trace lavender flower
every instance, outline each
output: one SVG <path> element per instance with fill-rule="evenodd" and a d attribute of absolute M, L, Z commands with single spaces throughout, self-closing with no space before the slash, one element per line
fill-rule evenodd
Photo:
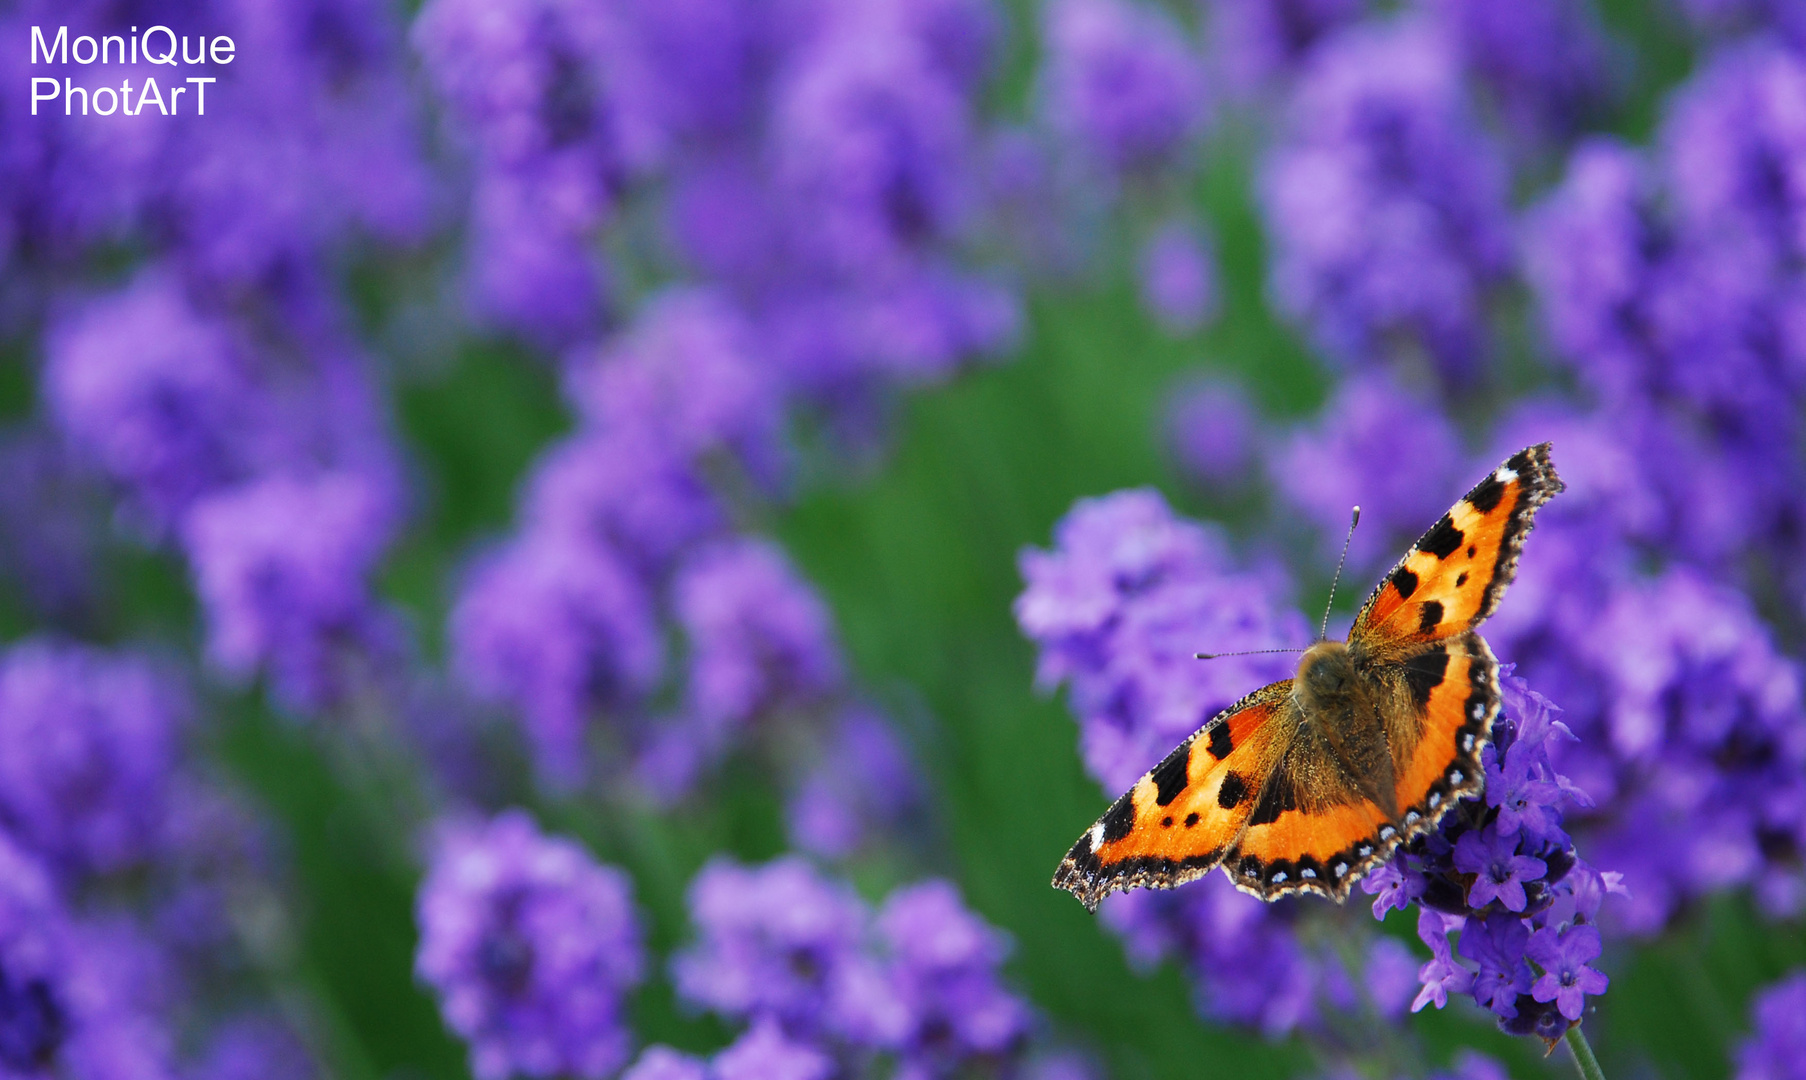
<path fill-rule="evenodd" d="M 1165 420 L 1168 445 L 1181 466 L 1205 484 L 1228 487 L 1246 479 L 1258 450 L 1258 412 L 1237 384 L 1204 379 L 1183 383 L 1169 398 Z"/>
<path fill-rule="evenodd" d="M 1531 994 L 1538 1002 L 1554 1002 L 1562 1016 L 1570 1022 L 1578 1021 L 1583 1013 L 1585 996 L 1602 994 L 1610 984 L 1607 977 L 1589 966 L 1587 962 L 1598 957 L 1603 949 L 1597 926 L 1577 925 L 1562 929 L 1545 926 L 1530 937 L 1527 953 L 1544 971 L 1531 988 Z"/>
<path fill-rule="evenodd" d="M 1806 58 L 1775 41 L 1757 41 L 1722 51 L 1678 93 L 1662 133 L 1665 161 L 1683 228 L 1720 234 L 1720 241 L 1785 264 L 1806 254 L 1806 144 L 1795 105 L 1806 90 Z"/>
<path fill-rule="evenodd" d="M 1042 77 L 1042 106 L 1053 126 L 1072 140 L 1083 159 L 1097 162 L 1115 174 L 1157 169 L 1176 160 L 1203 124 L 1206 108 L 1205 84 L 1200 62 L 1178 27 L 1152 8 L 1115 0 L 1063 0 L 1049 8 L 1044 31 L 1049 56 Z"/>
<path fill-rule="evenodd" d="M 554 530 L 619 553 L 647 580 L 663 579 L 682 550 L 725 528 L 725 510 L 695 467 L 655 431 L 582 432 L 546 450 L 535 464 L 522 500 L 522 525 L 525 531 Z"/>
<path fill-rule="evenodd" d="M 555 162 L 537 173 L 531 185 L 510 171 L 481 176 L 472 198 L 470 249 L 467 256 L 466 289 L 471 307 L 485 324 L 515 333 L 546 349 L 560 349 L 586 339 L 602 321 L 609 282 L 606 268 L 591 248 L 587 234 L 600 220 L 602 196 L 595 177 L 582 169 L 581 162 Z"/>
<path fill-rule="evenodd" d="M 723 733 L 769 710 L 808 704 L 838 686 L 842 667 L 828 612 L 774 544 L 745 539 L 702 548 L 685 561 L 673 586 L 677 616 L 690 642 L 689 708 L 707 732 Z"/>
<path fill-rule="evenodd" d="M 368 647 L 381 639 L 381 621 L 368 583 L 395 527 L 389 495 L 365 476 L 339 471 L 306 478 L 274 477 L 215 494 L 192 508 L 183 525 L 183 538 L 207 621 L 210 660 L 228 675 L 245 679 L 261 668 L 269 672 L 277 696 L 292 708 L 307 711 L 332 703 L 347 690 L 343 650 Z"/>
<path fill-rule="evenodd" d="M 599 270 L 584 250 L 587 236 L 613 207 L 614 191 L 635 159 L 649 153 L 647 147 L 626 145 L 623 137 L 637 130 L 611 89 L 604 65 L 609 22 L 598 10 L 541 0 L 522 0 L 500 5 L 438 0 L 420 10 L 411 37 L 436 88 L 475 147 L 484 168 L 475 197 L 470 279 L 478 308 L 499 324 L 552 347 L 572 343 L 593 330 L 600 315 Z"/>
<path fill-rule="evenodd" d="M 1144 245 L 1140 267 L 1142 302 L 1162 328 L 1174 336 L 1183 336 L 1198 331 L 1216 315 L 1219 303 L 1217 278 L 1211 244 L 1196 226 L 1183 220 L 1174 220 L 1161 225 Z"/>
<path fill-rule="evenodd" d="M 1221 532 L 1176 518 L 1157 492 L 1136 490 L 1080 501 L 1056 527 L 1054 551 L 1024 550 L 1019 564 L 1027 585 L 1013 606 L 1019 626 L 1041 646 L 1036 682 L 1045 690 L 1067 682 L 1081 731 L 1081 753 L 1089 772 L 1109 791 L 1124 788 L 1193 730 L 1251 688 L 1289 675 L 1289 662 L 1268 657 L 1234 657 L 1203 664 L 1192 658 L 1196 652 L 1262 647 L 1306 641 L 1310 632 L 1304 617 L 1282 605 L 1287 583 L 1278 567 L 1238 567 Z"/>
<path fill-rule="evenodd" d="M 19 1080 L 56 1076 L 80 1080 L 162 1080 L 175 1076 L 169 1064 L 170 1036 L 148 1007 L 156 973 L 148 965 L 144 941 L 122 925 L 107 929 L 76 924 L 62 907 L 44 869 L 0 833 L 0 1033 L 0 1075 Z"/>
<path fill-rule="evenodd" d="M 1603 28 L 1585 0 L 1541 0 L 1515 5 L 1508 19 L 1499 8 L 1473 0 L 1432 0 L 1428 8 L 1452 37 L 1468 65 L 1489 91 L 1514 135 L 1529 145 L 1564 138 L 1598 117 L 1612 90 L 1608 67 L 1608 43 Z"/>
<path fill-rule="evenodd" d="M 1797 1080 L 1802 1073 L 1802 1061 L 1806 1061 L 1806 973 L 1796 972 L 1759 992 L 1751 1006 L 1752 1036 L 1741 1044 L 1737 1051 L 1737 1080 Z"/>
<path fill-rule="evenodd" d="M 1361 506 L 1361 524 L 1348 544 L 1351 570 L 1377 574 L 1447 509 L 1449 495 L 1465 478 L 1465 455 L 1452 424 L 1435 405 L 1405 390 L 1384 373 L 1374 372 L 1347 378 L 1324 408 L 1317 426 L 1298 430 L 1274 455 L 1268 470 L 1285 499 L 1316 527 L 1323 552 L 1332 560 L 1346 536 L 1351 506 Z"/>
<path fill-rule="evenodd" d="M 584 734 L 593 713 L 637 704 L 654 686 L 663 667 L 662 644 L 644 586 L 609 548 L 590 539 L 558 529 L 538 529 L 514 540 L 477 567 L 460 595 L 449 620 L 454 669 L 479 695 L 511 704 L 522 713 L 542 774 L 559 783 L 572 784 L 583 776 Z"/>
<path fill-rule="evenodd" d="M 1337 30 L 1360 19 L 1367 4 L 1362 0 L 1211 0 L 1203 6 L 1208 24 L 1204 36 L 1215 69 L 1221 71 L 1230 91 L 1239 97 L 1254 96 L 1293 74 L 1320 42 L 1332 37 Z"/>
<path fill-rule="evenodd" d="M 275 1017 L 261 1014 L 249 1014 L 230 1019 L 214 1031 L 198 1062 L 185 1074 L 189 1080 L 312 1080 L 319 1075 L 318 1068 L 293 1031 Z"/>
<path fill-rule="evenodd" d="M 830 20 L 823 33 L 800 56 L 774 101 L 771 143 L 780 198 L 811 222 L 795 239 L 806 246 L 811 260 L 841 272 L 895 276 L 924 244 L 950 235 L 970 198 L 970 112 L 964 87 L 943 76 L 924 42 L 869 14 L 844 14 Z M 873 4 L 876 12 L 907 10 L 908 4 Z"/>
<path fill-rule="evenodd" d="M 767 478 L 775 472 L 779 397 L 767 363 L 762 363 L 754 329 L 723 295 L 691 288 L 662 294 L 647 303 L 630 330 L 591 363 L 578 361 L 567 376 L 567 392 L 588 418 L 604 432 L 639 431 L 652 434 L 679 462 L 717 448 L 733 451 Z"/>
<path fill-rule="evenodd" d="M 1226 876 L 1213 875 L 1173 892 L 1136 891 L 1108 896 L 1099 910 L 1106 925 L 1121 938 L 1132 964 L 1146 970 L 1171 957 L 1181 961 L 1193 983 L 1198 1011 L 1208 1017 L 1253 1028 L 1275 1038 L 1312 1025 L 1321 1017 L 1328 959 L 1305 948 L 1294 933 L 1299 908 L 1290 902 L 1272 906 L 1237 891 Z"/>
<path fill-rule="evenodd" d="M 111 873 L 139 866 L 164 853 L 172 791 L 180 761 L 180 740 L 192 712 L 183 690 L 146 661 L 128 654 L 115 656 L 79 646 L 32 640 L 14 646 L 0 657 L 0 820 L 9 834 L 62 874 Z"/>
<path fill-rule="evenodd" d="M 233 478 L 244 465 L 233 435 L 250 419 L 249 385 L 232 332 L 194 309 L 173 273 L 147 270 L 122 291 L 87 302 L 64 315 L 46 336 L 45 398 L 52 417 L 79 453 L 125 489 L 135 507 L 159 528 L 172 524 L 196 497 Z"/>
<path fill-rule="evenodd" d="M 1587 964 L 1601 953 L 1597 919 L 1607 892 L 1624 892 L 1618 873 L 1601 873 L 1579 858 L 1562 824 L 1562 807 L 1589 804 L 1556 769 L 1550 752 L 1559 741 L 1574 738 L 1557 718 L 1560 710 L 1514 675 L 1502 678 L 1504 705 L 1483 756 L 1489 780 L 1482 796 L 1463 800 L 1443 821 L 1440 829 L 1400 851 L 1387 867 L 1363 880 L 1362 890 L 1376 895 L 1375 918 L 1394 908 L 1420 905 L 1418 933 L 1433 953 L 1419 974 L 1423 987 L 1412 1007 L 1445 1006 L 1450 994 L 1468 994 L 1494 1015 L 1503 1031 L 1554 1040 L 1583 1015 L 1586 997 L 1605 993 L 1610 979 Z M 1542 782 L 1533 792 L 1541 802 L 1539 813 L 1518 812 L 1513 825 L 1496 809 L 1529 788 L 1500 791 L 1497 776 L 1528 772 Z M 1451 950 L 1447 935 L 1458 932 L 1459 944 Z"/>
<path fill-rule="evenodd" d="M 1260 181 L 1260 195 L 1275 253 L 1270 285 L 1279 307 L 1306 325 L 1332 355 L 1351 362 L 1371 362 L 1394 350 L 1400 338 L 1423 350 L 1446 380 L 1471 378 L 1483 355 L 1485 294 L 1507 269 L 1509 256 L 1504 159 L 1468 113 L 1457 63 L 1443 37 L 1421 19 L 1350 28 L 1315 52 L 1292 97 L 1286 138 L 1271 153 Z"/>
<path fill-rule="evenodd" d="M 655 1044 L 644 1049 L 636 1060 L 622 1075 L 622 1080 L 707 1080 L 709 1073 L 705 1062 L 664 1045 Z"/>
<path fill-rule="evenodd" d="M 921 782 L 903 745 L 883 718 L 857 706 L 843 714 L 828 735 L 819 763 L 807 774 L 791 798 L 787 811 L 788 834 L 795 848 L 830 858 L 846 857 L 870 840 L 875 831 L 896 825 L 922 802 Z"/>
<path fill-rule="evenodd" d="M 778 1024 L 769 1019 L 761 1019 L 753 1024 L 736 1042 L 721 1052 L 713 1063 L 712 1073 L 719 1080 L 827 1080 L 835 1073 L 835 1064 L 831 1057 L 815 1046 L 788 1037 Z"/>
<path fill-rule="evenodd" d="M 820 877 L 801 858 L 789 857 L 751 869 L 718 858 L 703 868 L 691 884 L 687 898 L 699 938 L 673 960 L 673 975 L 681 998 L 735 1019 L 771 1018 L 798 1035 L 819 1033 L 845 1021 L 856 982 L 863 974 L 867 909 L 850 889 Z"/>
<path fill-rule="evenodd" d="M 1006 939 L 965 908 L 956 888 L 946 881 L 932 880 L 898 889 L 886 899 L 876 925 L 889 957 L 888 975 L 911 1018 L 899 1050 L 904 1074 L 924 1077 L 949 1075 L 965 1060 L 1003 1055 L 1025 1038 L 1031 1017 L 1026 1004 L 1003 986 L 997 970 L 1009 948 Z"/>
<path fill-rule="evenodd" d="M 543 836 L 523 811 L 508 811 L 487 822 L 459 822 L 445 825 L 417 901 L 421 936 L 415 972 L 438 993 L 446 1024 L 469 1043 L 471 1070 L 481 1080 L 499 1080 L 517 1074 L 542 1077 L 569 1075 L 595 1080 L 612 1075 L 628 1058 L 630 1035 L 624 1025 L 622 996 L 641 980 L 644 962 L 639 925 L 625 874 L 594 862 L 576 842 Z"/>

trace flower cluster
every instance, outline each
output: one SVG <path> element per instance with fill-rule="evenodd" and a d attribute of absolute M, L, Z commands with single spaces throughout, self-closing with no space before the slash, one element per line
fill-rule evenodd
<path fill-rule="evenodd" d="M 1758 993 L 1752 1007 L 1753 1035 L 1739 1048 L 1737 1080 L 1795 1080 L 1802 1072 L 1802 1056 L 1806 1054 L 1806 975 L 1797 972 Z"/>
<path fill-rule="evenodd" d="M 1446 379 L 1457 384 L 1474 378 L 1487 350 L 1485 296 L 1509 271 L 1511 251 L 1503 150 L 1476 123 L 1468 103 L 1461 64 L 1445 36 L 1422 18 L 1350 28 L 1313 52 L 1288 105 L 1288 133 L 1272 150 L 1261 178 L 1261 199 L 1274 249 L 1269 283 L 1279 307 L 1304 324 L 1332 358 L 1361 363 L 1383 360 L 1403 344 L 1415 349 Z"/>
<path fill-rule="evenodd" d="M 1363 890 L 1375 895 L 1374 917 L 1418 904 L 1418 934 L 1433 954 L 1420 971 L 1421 988 L 1412 1010 L 1434 1003 L 1443 1008 L 1450 993 L 1469 993 L 1478 1004 L 1490 1010 L 1504 1031 L 1556 1040 L 1584 1015 L 1587 997 L 1605 993 L 1610 980 L 1588 964 L 1603 952 L 1597 917 L 1608 892 L 1624 892 L 1618 873 L 1599 871 L 1580 858 L 1562 824 L 1565 805 L 1589 806 L 1589 798 L 1554 768 L 1550 745 L 1573 737 L 1557 717 L 1560 710 L 1516 677 L 1503 678 L 1504 703 L 1483 756 L 1487 780 L 1482 796 L 1463 800 L 1445 817 L 1439 831 L 1420 838 L 1361 883 Z"/>
<path fill-rule="evenodd" d="M 938 878 L 898 888 L 888 896 L 875 917 L 851 889 L 824 877 L 794 855 L 756 868 L 718 860 L 705 867 L 690 886 L 690 905 L 699 938 L 673 961 L 678 992 L 685 1001 L 748 1025 L 742 1036 L 709 1064 L 706 1073 L 722 1079 L 770 1075 L 824 1077 L 879 1054 L 894 1055 L 900 1076 L 921 1079 L 959 1075 L 974 1062 L 1016 1060 L 1025 1048 L 1032 1015 L 1025 1003 L 1002 985 L 997 970 L 1008 952 L 1007 939 L 966 908 L 955 886 Z M 705 1076 L 704 1064 L 656 1045 L 644 1052 L 628 1077 Z"/>
<path fill-rule="evenodd" d="M 415 971 L 438 993 L 447 1025 L 469 1043 L 471 1070 L 481 1080 L 502 1080 L 513 1075 L 543 1076 L 568 1075 L 594 1080 L 614 1075 L 630 1054 L 631 1037 L 625 1025 L 623 995 L 641 980 L 645 963 L 629 879 L 620 871 L 594 863 L 575 841 L 544 837 L 522 811 L 508 811 L 487 822 L 452 822 L 444 826 L 417 903 L 421 936 Z"/>
<path fill-rule="evenodd" d="M 173 1077 L 190 1065 L 177 1050 L 179 1026 L 227 1039 L 232 1021 L 215 1022 L 215 1000 L 254 1000 L 242 969 L 256 952 L 232 938 L 229 894 L 263 889 L 247 824 L 191 757 L 190 738 L 197 714 L 190 693 L 166 666 L 137 655 L 39 638 L 16 643 L 0 654 L 0 1072 L 9 1077 L 65 1076 L 75 1080 Z M 289 1036 L 287 1043 L 236 1050 L 246 1069 L 282 1069 L 301 1080 L 314 1075 L 310 1055 Z"/>

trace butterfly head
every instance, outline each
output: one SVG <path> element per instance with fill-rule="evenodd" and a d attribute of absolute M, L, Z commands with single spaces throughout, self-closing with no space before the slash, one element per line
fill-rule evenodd
<path fill-rule="evenodd" d="M 1307 709 L 1332 709 L 1348 700 L 1356 691 L 1356 674 L 1353 661 L 1346 643 L 1334 641 L 1319 641 L 1304 652 L 1299 665 L 1295 684 L 1295 692 Z"/>

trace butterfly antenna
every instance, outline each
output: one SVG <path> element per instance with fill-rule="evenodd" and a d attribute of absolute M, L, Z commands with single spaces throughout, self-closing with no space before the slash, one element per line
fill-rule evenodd
<path fill-rule="evenodd" d="M 1272 649 L 1242 651 L 1214 654 L 1201 652 L 1194 654 L 1195 659 L 1205 660 L 1226 657 L 1280 653 L 1291 653 L 1304 652 L 1305 648 L 1276 648 Z"/>
<path fill-rule="evenodd" d="M 1329 597 L 1323 617 L 1318 641 L 1327 640 L 1327 628 L 1336 590 L 1352 537 L 1360 516 L 1360 508 L 1357 504 L 1352 510 L 1351 520 L 1331 586 Z"/>

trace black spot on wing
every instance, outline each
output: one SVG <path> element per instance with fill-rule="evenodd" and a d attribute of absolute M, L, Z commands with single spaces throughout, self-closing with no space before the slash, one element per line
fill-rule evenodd
<path fill-rule="evenodd" d="M 1459 588 L 1464 587 L 1468 580 L 1470 575 L 1464 571 L 1456 578 L 1456 587 Z"/>
<path fill-rule="evenodd" d="M 1213 757 L 1220 761 L 1228 756 L 1233 748 L 1229 725 L 1226 720 L 1213 726 L 1210 730 L 1207 748 Z"/>
<path fill-rule="evenodd" d="M 1191 743 L 1189 739 L 1173 751 L 1150 773 L 1157 790 L 1156 803 L 1163 807 L 1169 805 L 1187 786 Z"/>
<path fill-rule="evenodd" d="M 1391 581 L 1402 599 L 1408 599 L 1415 591 L 1419 583 L 1417 575 L 1403 565 L 1399 565 L 1391 575 Z"/>
<path fill-rule="evenodd" d="M 1268 824 L 1276 820 L 1282 813 L 1297 810 L 1296 790 L 1283 763 L 1271 776 L 1249 821 L 1250 826 Z"/>
<path fill-rule="evenodd" d="M 1441 623 L 1444 612 L 1444 607 L 1442 602 L 1431 600 L 1420 604 L 1420 621 L 1419 632 L 1426 634 L 1431 632 Z"/>
<path fill-rule="evenodd" d="M 1465 541 L 1465 534 L 1453 525 L 1452 518 L 1445 513 L 1439 520 L 1416 544 L 1418 550 L 1430 553 L 1439 559 L 1445 559 L 1461 548 Z"/>
<path fill-rule="evenodd" d="M 1248 786 L 1240 774 L 1229 772 L 1224 778 L 1219 788 L 1217 799 L 1219 807 L 1226 809 L 1233 809 L 1248 797 Z"/>
<path fill-rule="evenodd" d="M 1467 494 L 1467 501 L 1483 514 L 1488 514 L 1498 506 L 1505 492 L 1505 484 L 1499 480 L 1495 474 L 1490 474 Z"/>
<path fill-rule="evenodd" d="M 1132 831 L 1135 818 L 1135 809 L 1132 790 L 1122 795 L 1102 819 L 1104 843 L 1109 843 L 1122 839 Z"/>
<path fill-rule="evenodd" d="M 1445 680 L 1450 657 L 1446 646 L 1438 646 L 1408 660 L 1403 665 L 1405 679 L 1416 709 L 1420 712 L 1425 709 L 1431 692 Z"/>
<path fill-rule="evenodd" d="M 1199 815 L 1195 812 L 1188 814 L 1184 820 L 1185 827 L 1190 828 L 1195 826 L 1200 819 Z"/>

